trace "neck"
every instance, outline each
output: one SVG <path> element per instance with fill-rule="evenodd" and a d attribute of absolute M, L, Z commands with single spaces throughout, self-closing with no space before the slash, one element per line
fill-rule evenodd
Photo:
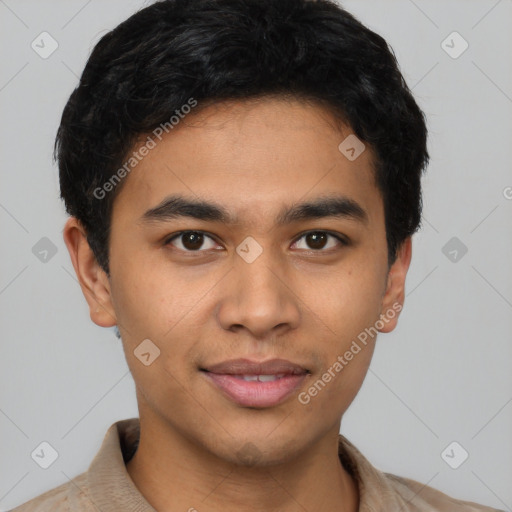
<path fill-rule="evenodd" d="M 127 464 L 127 471 L 136 486 L 153 508 L 167 512 L 181 511 L 238 512 L 287 512 L 333 510 L 348 512 L 357 512 L 359 500 L 357 484 L 341 463 L 338 456 L 338 427 L 292 460 L 276 465 L 236 465 L 223 460 L 174 431 L 167 425 L 154 421 L 146 422 L 141 414 L 140 422 L 141 430 L 139 445 L 134 456 Z"/>

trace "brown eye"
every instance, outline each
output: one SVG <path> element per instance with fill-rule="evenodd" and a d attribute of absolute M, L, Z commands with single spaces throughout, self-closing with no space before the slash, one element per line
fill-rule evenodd
<path fill-rule="evenodd" d="M 201 232 L 195 231 L 184 231 L 174 236 L 165 243 L 170 244 L 177 248 L 186 252 L 201 252 L 200 249 L 206 250 L 211 249 L 216 245 L 212 238 Z M 203 247 L 207 240 L 210 240 L 210 247 Z M 177 244 L 173 242 L 177 240 Z"/>
<path fill-rule="evenodd" d="M 182 239 L 183 246 L 189 250 L 196 250 L 200 249 L 203 244 L 204 236 L 200 233 L 194 232 L 190 232 L 181 235 Z"/>
<path fill-rule="evenodd" d="M 314 232 L 306 235 L 306 241 L 309 246 L 314 249 L 322 249 L 326 245 L 328 236 L 324 233 L 320 232 Z"/>
<path fill-rule="evenodd" d="M 298 244 L 300 240 L 305 240 L 307 247 L 299 247 L 300 249 L 311 250 L 315 250 L 319 251 L 323 249 L 331 249 L 339 245 L 348 245 L 346 241 L 339 236 L 323 231 L 312 231 L 302 235 L 294 244 Z M 328 247 L 329 238 L 336 240 L 339 243 L 331 243 Z"/>

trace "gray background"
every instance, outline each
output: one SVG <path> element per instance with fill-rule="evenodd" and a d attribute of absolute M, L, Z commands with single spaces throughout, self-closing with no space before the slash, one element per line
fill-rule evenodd
<path fill-rule="evenodd" d="M 379 338 L 371 368 L 361 391 L 342 422 L 342 432 L 381 470 L 417 479 L 461 499 L 472 500 L 510 511 L 512 506 L 512 338 L 512 169 L 512 0 L 435 1 L 417 0 L 350 0 L 342 4 L 392 44 L 406 79 L 428 117 L 432 161 L 424 182 L 424 215 L 422 231 L 414 237 L 413 260 L 407 280 L 407 297 L 397 330 Z M 139 1 L 113 0 L 28 1 L 0 0 L 1 68 L 0 82 L 1 134 L 0 224 L 2 236 L 0 275 L 1 348 L 0 369 L 0 510 L 7 510 L 84 472 L 98 449 L 108 427 L 119 419 L 137 416 L 134 385 L 119 342 L 112 331 L 92 324 L 61 236 L 66 216 L 58 197 L 58 173 L 51 159 L 53 140 L 64 105 L 91 50 L 101 36 L 145 3 Z M 45 471 L 29 455 L 44 440 L 57 449 L 59 459 Z M 451 469 L 440 454 L 455 440 L 470 454 L 458 469 Z M 44 60 L 30 46 L 43 30 L 49 32 L 60 47 Z M 441 43 L 455 30 L 470 44 L 459 58 L 448 56 Z M 43 236 L 51 240 L 58 252 L 43 262 L 31 250 Z M 452 53 L 461 50 L 462 41 L 448 38 Z M 456 246 L 442 249 L 452 237 L 457 237 Z M 463 256 L 460 243 L 469 249 Z"/>

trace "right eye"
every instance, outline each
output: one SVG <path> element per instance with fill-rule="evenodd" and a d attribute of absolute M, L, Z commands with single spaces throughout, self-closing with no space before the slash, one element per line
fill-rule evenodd
<path fill-rule="evenodd" d="M 213 249 L 216 243 L 212 237 L 200 231 L 183 231 L 172 235 L 171 237 L 166 239 L 164 245 L 172 245 L 179 250 L 186 252 L 204 252 L 205 250 L 199 250 L 204 244 L 206 238 L 215 243 L 214 245 L 206 248 L 207 251 Z M 173 242 L 178 239 L 178 244 L 174 245 Z"/>

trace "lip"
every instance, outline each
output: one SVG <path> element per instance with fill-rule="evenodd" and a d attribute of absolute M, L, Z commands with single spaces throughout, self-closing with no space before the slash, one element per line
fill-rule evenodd
<path fill-rule="evenodd" d="M 265 361 L 255 361 L 247 359 L 233 359 L 203 368 L 207 371 L 216 374 L 241 375 L 256 375 L 291 374 L 295 375 L 307 373 L 307 370 L 301 366 L 284 359 L 273 359 Z"/>
<path fill-rule="evenodd" d="M 227 397 L 236 403 L 245 407 L 264 408 L 277 406 L 288 398 L 303 382 L 309 373 L 306 369 L 299 365 L 283 359 L 275 359 L 261 362 L 244 359 L 235 359 L 210 366 L 201 369 L 206 378 Z M 243 380 L 241 375 L 280 375 L 277 380 L 264 382 Z"/>

